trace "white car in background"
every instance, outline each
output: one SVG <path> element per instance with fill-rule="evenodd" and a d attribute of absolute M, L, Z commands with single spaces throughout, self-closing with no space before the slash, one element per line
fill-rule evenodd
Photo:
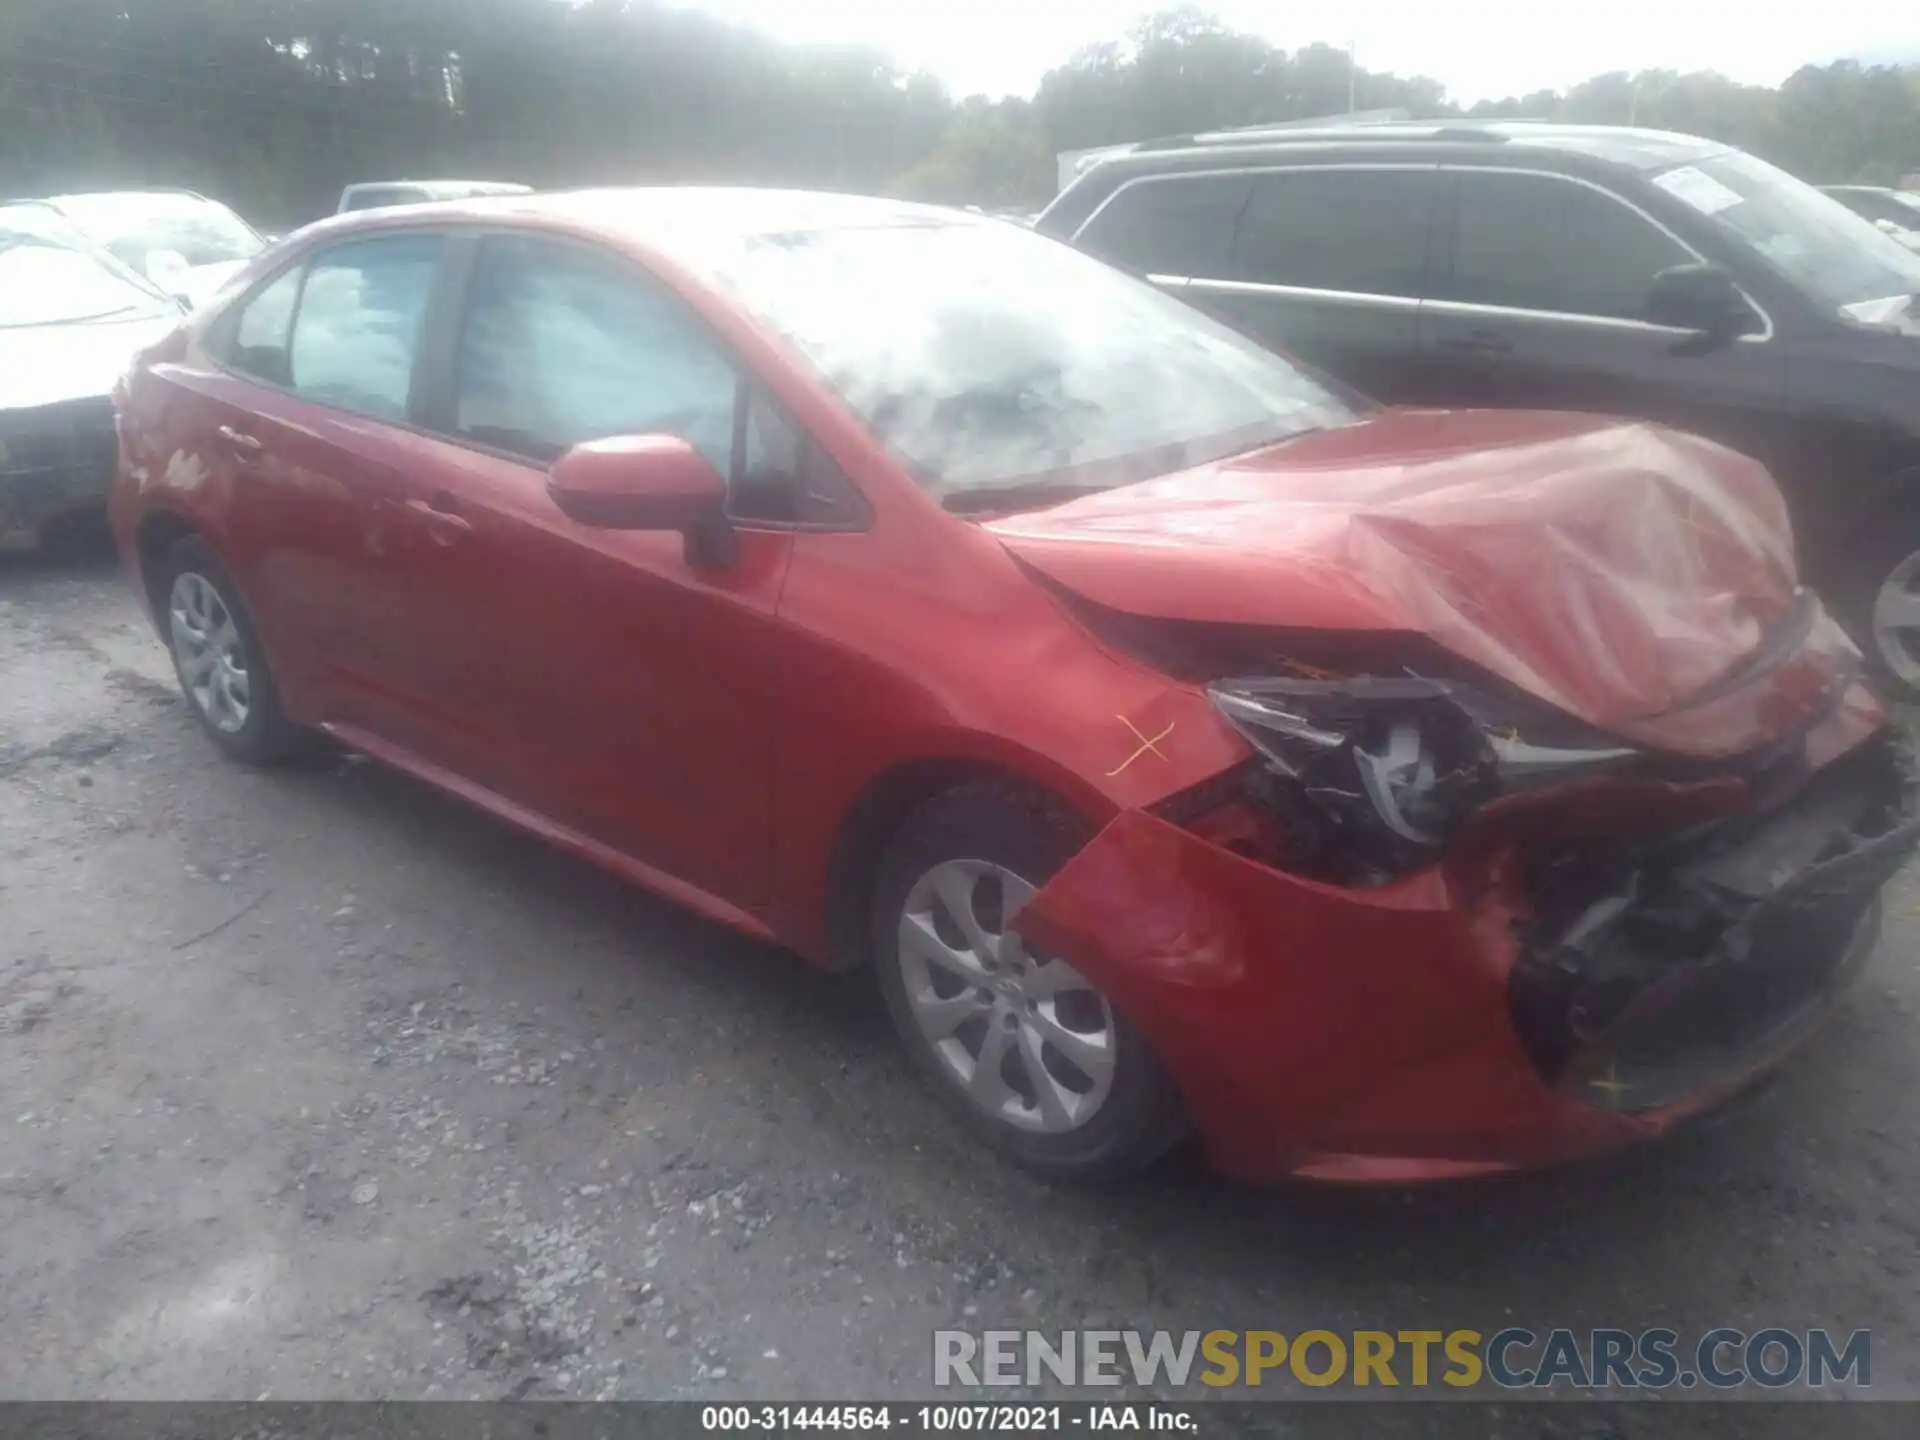
<path fill-rule="evenodd" d="M 163 290 L 196 308 L 212 297 L 232 274 L 267 246 L 268 240 L 226 205 L 183 189 L 84 193 L 53 196 L 32 203 L 52 209 L 77 230 Z"/>
<path fill-rule="evenodd" d="M 1866 219 L 1910 249 L 1920 252 L 1920 194 L 1880 187 L 1862 186 L 1823 186 L 1824 193 Z"/>
<path fill-rule="evenodd" d="M 346 186 L 336 211 L 341 214 L 368 209 L 482 197 L 531 194 L 531 187 L 513 182 L 462 180 L 364 182 Z"/>

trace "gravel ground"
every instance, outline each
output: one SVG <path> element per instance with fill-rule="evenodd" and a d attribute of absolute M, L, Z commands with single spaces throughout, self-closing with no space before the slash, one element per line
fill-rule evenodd
<path fill-rule="evenodd" d="M 195 731 L 160 648 L 107 560 L 0 561 L 0 1390 L 8 1398 L 904 1397 L 928 1394 L 934 1327 L 1359 1328 L 1643 1325 L 1873 1329 L 1875 1393 L 1919 1398 L 1920 1049 L 1915 1042 L 1920 893 L 1899 881 L 1876 966 L 1837 1020 L 1766 1098 L 1706 1128 L 1620 1158 L 1512 1181 L 1421 1191 L 1234 1188 L 1180 1157 L 1136 1184 L 1093 1191 L 1041 1184 L 974 1148 L 914 1084 L 864 984 L 831 978 L 653 900 L 378 767 L 340 756 L 265 775 L 224 763 Z"/>

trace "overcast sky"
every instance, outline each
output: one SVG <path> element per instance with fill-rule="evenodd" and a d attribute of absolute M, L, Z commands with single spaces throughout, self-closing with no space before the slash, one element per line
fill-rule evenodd
<path fill-rule="evenodd" d="M 1343 47 L 1353 41 L 1361 68 L 1433 76 L 1461 103 L 1569 85 L 1607 70 L 1713 69 L 1745 82 L 1775 84 L 1802 64 L 1855 55 L 1877 60 L 1920 59 L 1920 8 L 1906 0 L 1827 0 L 1815 5 L 1728 4 L 1723 0 L 1608 0 L 1591 6 L 1548 0 L 1214 0 L 1205 7 L 1236 28 L 1263 34 L 1289 50 L 1318 40 Z M 1138 0 L 679 0 L 793 41 L 871 42 L 891 51 L 907 68 L 933 71 L 956 93 L 1031 94 L 1042 75 L 1088 41 L 1120 37 L 1136 18 L 1161 7 Z"/>

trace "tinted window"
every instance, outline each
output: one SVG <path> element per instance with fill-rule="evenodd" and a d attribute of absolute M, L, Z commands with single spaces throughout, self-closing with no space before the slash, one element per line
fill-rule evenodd
<path fill-rule="evenodd" d="M 483 443 L 545 463 L 579 442 L 619 435 L 674 434 L 690 442 L 725 475 L 730 470 L 737 375 L 701 321 L 676 299 L 617 260 L 577 247 L 531 239 L 492 238 L 483 242 L 474 271 L 457 361 L 456 430 Z"/>
<path fill-rule="evenodd" d="M 1102 258 L 1143 273 L 1213 278 L 1224 277 L 1235 227 L 1253 184 L 1246 176 L 1195 176 L 1142 180 L 1126 186 L 1109 199 L 1074 242 L 1081 248 Z"/>
<path fill-rule="evenodd" d="M 1461 173 L 1452 276 L 1437 292 L 1441 298 L 1484 304 L 1623 319 L 1643 319 L 1655 276 L 1667 267 L 1691 262 L 1694 257 L 1650 221 L 1620 201 L 1584 185 L 1542 176 Z"/>
<path fill-rule="evenodd" d="M 396 420 L 406 415 L 413 363 L 442 244 L 438 236 L 402 235 L 345 244 L 323 252 L 311 264 L 298 309 L 289 352 L 290 384 L 298 393 L 335 406 Z"/>
<path fill-rule="evenodd" d="M 303 271 L 296 266 L 267 285 L 241 307 L 233 328 L 227 361 L 236 369 L 276 385 L 289 385 L 288 350 L 292 322 Z"/>
<path fill-rule="evenodd" d="M 1259 177 L 1241 221 L 1235 245 L 1233 278 L 1264 283 L 1371 294 L 1417 297 L 1422 293 L 1429 224 L 1438 182 L 1433 171 L 1308 170 Z"/>

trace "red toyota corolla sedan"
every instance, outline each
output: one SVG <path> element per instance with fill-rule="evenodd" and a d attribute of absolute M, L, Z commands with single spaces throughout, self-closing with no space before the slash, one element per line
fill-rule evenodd
<path fill-rule="evenodd" d="M 1920 841 L 1909 753 L 1857 679 L 1857 654 L 1795 579 L 1787 519 L 1763 469 L 1726 449 L 1649 425 L 1559 414 L 1380 411 L 1094 259 L 1000 221 L 875 200 L 775 192 L 666 190 L 528 197 L 398 209 L 321 224 L 274 251 L 133 367 L 119 397 L 124 452 L 112 512 L 120 547 L 206 733 L 237 760 L 268 762 L 319 731 L 822 967 L 871 967 L 918 1069 L 989 1141 L 1056 1173 L 1140 1165 L 1195 1128 L 1219 1166 L 1241 1177 L 1436 1178 L 1548 1162 L 1654 1134 L 1766 1072 L 1822 1017 L 1873 946 L 1879 890 Z"/>

